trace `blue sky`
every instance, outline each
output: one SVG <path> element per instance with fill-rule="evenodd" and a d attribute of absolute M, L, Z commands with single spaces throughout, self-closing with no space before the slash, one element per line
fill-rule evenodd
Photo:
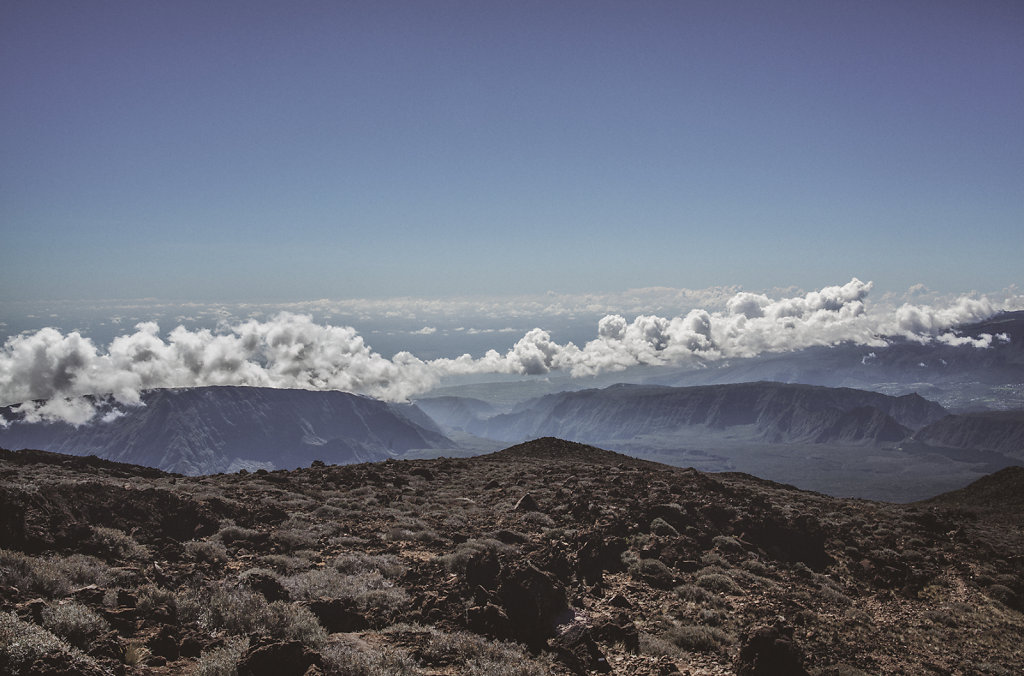
<path fill-rule="evenodd" d="M 1024 4 L 1017 2 L 279 2 L 46 2 L 7 0 L 0 13 L 0 301 L 153 297 L 197 301 L 289 301 L 324 298 L 609 292 L 638 287 L 818 287 L 859 277 L 891 290 L 921 282 L 943 292 L 999 289 L 1021 281 L 1024 231 Z"/>

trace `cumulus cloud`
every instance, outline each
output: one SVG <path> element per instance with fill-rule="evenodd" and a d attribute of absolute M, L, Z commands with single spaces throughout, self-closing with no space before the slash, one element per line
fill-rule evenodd
<path fill-rule="evenodd" d="M 630 321 L 620 314 L 607 314 L 597 322 L 595 337 L 580 347 L 571 342 L 559 343 L 543 328 L 530 329 L 504 354 L 492 349 L 482 356 L 422 360 L 406 351 L 387 359 L 371 349 L 354 328 L 315 322 L 311 315 L 281 312 L 264 321 L 255 317 L 233 324 L 223 321 L 216 330 L 176 327 L 164 336 L 155 322 L 138 323 L 133 333 L 116 337 L 105 350 L 77 332 L 63 333 L 51 327 L 9 338 L 0 351 L 0 404 L 42 400 L 46 403 L 22 404 L 17 410 L 29 420 L 61 420 L 80 425 L 99 415 L 83 395 L 109 394 L 118 405 L 139 405 L 142 391 L 153 388 L 228 385 L 347 391 L 400 402 L 435 387 L 445 376 L 484 373 L 538 375 L 561 370 L 578 377 L 643 365 L 700 363 L 847 342 L 880 348 L 890 336 L 985 348 L 1001 337 L 962 337 L 949 330 L 957 324 L 984 319 L 999 309 L 986 298 L 963 297 L 945 305 L 910 305 L 872 311 L 866 303 L 873 284 L 854 279 L 845 284 L 775 299 L 763 294 L 735 292 L 715 309 L 692 309 L 681 315 L 638 314 Z M 107 408 L 102 416 L 112 421 L 118 413 Z M 430 326 L 416 333 L 433 333 Z"/>

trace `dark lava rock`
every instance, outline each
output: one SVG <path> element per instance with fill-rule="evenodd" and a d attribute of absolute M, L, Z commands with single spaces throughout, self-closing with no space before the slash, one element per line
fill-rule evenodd
<path fill-rule="evenodd" d="M 476 633 L 499 639 L 507 639 L 513 637 L 514 629 L 506 613 L 499 607 L 491 603 L 486 603 L 485 605 L 468 608 L 466 615 L 466 627 Z"/>
<path fill-rule="evenodd" d="M 467 585 L 472 588 L 478 586 L 482 587 L 487 590 L 494 590 L 497 586 L 497 582 L 500 571 L 500 564 L 494 550 L 486 550 L 473 555 L 466 561 L 465 578 Z"/>
<path fill-rule="evenodd" d="M 589 628 L 583 625 L 572 625 L 568 629 L 551 640 L 551 645 L 559 660 L 574 673 L 582 676 L 593 673 L 606 673 L 611 670 L 607 660 L 595 641 Z"/>
<path fill-rule="evenodd" d="M 564 587 L 549 573 L 540 570 L 531 564 L 527 563 L 502 571 L 498 594 L 505 611 L 512 624 L 515 639 L 524 642 L 532 648 L 540 648 L 554 632 L 556 626 L 567 618 L 570 612 Z"/>
<path fill-rule="evenodd" d="M 606 538 L 595 534 L 588 537 L 577 552 L 577 572 L 587 585 L 602 581 L 604 572 L 617 572 L 623 568 L 621 557 L 622 553 L 628 548 L 625 538 L 613 537 Z"/>
<path fill-rule="evenodd" d="M 178 659 L 180 652 L 179 642 L 180 640 L 178 629 L 165 625 L 147 642 L 147 646 L 154 655 L 163 657 L 171 661 Z"/>
<path fill-rule="evenodd" d="M 322 626 L 330 633 L 360 631 L 367 628 L 369 623 L 353 599 L 316 599 L 306 604 L 310 611 L 315 615 Z"/>
<path fill-rule="evenodd" d="M 639 632 L 634 622 L 624 613 L 619 612 L 615 617 L 598 623 L 594 627 L 592 633 L 595 638 L 606 644 L 612 644 L 621 643 L 628 652 L 635 654 L 639 653 Z"/>
<path fill-rule="evenodd" d="M 244 584 L 254 591 L 261 594 L 269 602 L 288 600 L 289 596 L 288 592 L 278 579 L 269 574 L 257 572 L 247 575 L 243 578 Z"/>
<path fill-rule="evenodd" d="M 516 511 L 540 511 L 540 507 L 536 500 L 530 493 L 526 493 L 517 501 L 513 508 Z"/>
<path fill-rule="evenodd" d="M 803 656 L 799 648 L 793 641 L 793 628 L 776 626 L 770 627 L 762 626 L 753 628 L 744 637 L 736 666 L 739 676 L 807 676 L 808 672 L 803 668 Z"/>
<path fill-rule="evenodd" d="M 249 651 L 238 663 L 237 672 L 239 676 L 303 676 L 311 666 L 319 666 L 319 658 L 317 654 L 296 641 L 259 645 Z"/>

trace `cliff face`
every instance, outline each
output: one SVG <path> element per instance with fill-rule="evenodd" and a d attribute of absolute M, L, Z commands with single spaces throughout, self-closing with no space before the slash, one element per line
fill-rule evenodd
<path fill-rule="evenodd" d="M 914 440 L 933 446 L 990 451 L 1001 453 L 1019 459 L 1024 459 L 1024 411 L 1008 411 L 1004 412 L 989 412 L 947 416 L 918 431 L 914 436 Z"/>
<path fill-rule="evenodd" d="M 0 432 L 0 445 L 10 448 L 32 447 L 80 455 L 94 454 L 105 458 L 187 474 L 210 473 L 248 467 L 289 468 L 306 465 L 317 459 L 336 464 L 381 460 L 411 449 L 451 447 L 452 443 L 415 407 L 396 405 L 346 393 L 235 387 L 209 387 L 150 391 L 143 395 L 143 406 L 127 409 L 124 416 L 110 423 L 99 422 L 77 428 L 64 424 L 29 424 L 15 420 Z"/>
<path fill-rule="evenodd" d="M 604 389 L 560 393 L 525 402 L 516 411 L 469 424 L 469 430 L 476 434 L 505 441 L 515 441 L 538 436 L 552 436 L 591 441 L 632 438 L 643 435 L 684 434 L 698 428 L 706 432 L 727 432 L 771 443 L 888 442 L 902 440 L 913 430 L 943 417 L 945 409 L 914 394 L 898 397 L 851 389 L 761 382 L 684 388 L 618 385 Z"/>

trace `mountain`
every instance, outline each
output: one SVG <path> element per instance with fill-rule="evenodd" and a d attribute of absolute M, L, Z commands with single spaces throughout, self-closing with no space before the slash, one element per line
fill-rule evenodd
<path fill-rule="evenodd" d="M 558 393 L 523 402 L 510 412 L 468 424 L 471 433 L 508 442 L 540 436 L 554 436 L 594 443 L 656 436 L 681 438 L 710 435 L 770 443 L 833 443 L 874 444 L 900 441 L 918 428 L 941 418 L 947 412 L 940 406 L 915 394 L 896 397 L 845 388 L 832 388 L 767 382 L 681 388 L 619 384 L 605 389 Z"/>
<path fill-rule="evenodd" d="M 123 416 L 108 422 L 96 422 L 76 428 L 64 423 L 25 423 L 7 406 L 0 413 L 9 424 L 0 430 L 0 446 L 11 448 L 38 448 L 81 455 L 95 454 L 104 458 L 188 474 L 212 473 L 240 469 L 298 467 L 316 460 L 338 464 L 382 460 L 412 449 L 442 449 L 456 446 L 415 406 L 388 403 L 347 393 L 228 386 L 153 390 L 143 393 L 142 406 L 125 408 Z"/>
<path fill-rule="evenodd" d="M 862 389 L 897 395 L 916 392 L 951 409 L 1000 410 L 1024 407 L 1024 392 L 1017 385 L 1024 382 L 1024 311 L 1001 313 L 985 321 L 955 327 L 950 332 L 957 337 L 977 339 L 985 335 L 994 336 L 989 347 L 958 346 L 935 342 L 922 343 L 899 337 L 888 337 L 886 347 L 866 347 L 847 343 L 707 364 L 698 369 L 686 368 L 666 369 L 642 378 L 643 383 L 679 386 L 738 383 L 764 380 Z"/>
<path fill-rule="evenodd" d="M 856 675 L 1021 673 L 1024 626 L 1024 516 L 1020 510 L 976 508 L 1022 494 L 1021 470 L 1002 472 L 934 502 L 898 505 L 829 497 L 737 473 L 713 474 L 647 462 L 581 444 L 546 437 L 489 455 L 185 477 L 122 464 L 29 451 L 0 452 L 0 674 L 349 674 L 569 676 L 591 674 Z"/>
<path fill-rule="evenodd" d="M 1024 460 L 1024 411 L 998 411 L 947 416 L 925 427 L 914 434 L 913 440 L 936 447 L 990 451 Z"/>
<path fill-rule="evenodd" d="M 1011 511 L 1019 515 L 1024 504 L 1024 466 L 1011 466 L 976 480 L 964 488 L 942 494 L 923 502 L 923 504 L 987 510 Z"/>
<path fill-rule="evenodd" d="M 490 417 L 498 413 L 497 409 L 488 402 L 470 397 L 442 396 L 438 397 L 427 397 L 416 399 L 414 404 L 440 425 L 450 428 L 464 431 L 479 419 Z"/>

